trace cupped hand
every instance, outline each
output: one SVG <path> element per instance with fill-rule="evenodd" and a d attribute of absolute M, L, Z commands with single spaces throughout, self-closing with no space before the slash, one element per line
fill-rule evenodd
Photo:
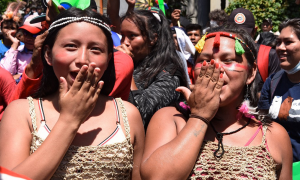
<path fill-rule="evenodd" d="M 20 44 L 20 40 L 15 37 L 16 31 L 14 30 L 9 30 L 7 33 L 7 37 L 9 38 L 12 43 L 12 46 L 11 46 L 15 51 L 17 49 Z"/>
<path fill-rule="evenodd" d="M 120 51 L 126 54 L 127 54 L 132 58 L 134 58 L 134 56 L 132 52 L 130 50 L 125 44 L 121 44 L 120 46 L 115 47 L 115 49 Z"/>
<path fill-rule="evenodd" d="M 171 13 L 171 17 L 172 21 L 176 21 L 177 22 L 180 18 L 181 10 L 179 9 L 173 9 L 175 10 Z"/>
<path fill-rule="evenodd" d="M 199 76 L 197 78 L 192 92 L 188 89 L 184 87 L 180 87 L 175 90 L 182 92 L 187 100 L 188 104 L 190 107 L 191 113 L 205 118 L 211 120 L 215 115 L 219 108 L 220 100 L 220 95 L 222 87 L 224 83 L 223 75 L 220 70 L 220 65 L 213 60 L 212 59 L 210 63 L 204 62 L 201 68 Z"/>
<path fill-rule="evenodd" d="M 67 123 L 75 123 L 79 124 L 79 125 L 85 121 L 93 110 L 97 102 L 100 92 L 103 87 L 104 83 L 103 81 L 99 81 L 101 77 L 101 70 L 97 67 L 95 63 L 90 63 L 92 64 L 82 66 L 73 83 L 68 91 L 68 86 L 66 80 L 62 77 L 60 77 L 59 98 L 60 114 L 67 116 L 70 121 Z"/>

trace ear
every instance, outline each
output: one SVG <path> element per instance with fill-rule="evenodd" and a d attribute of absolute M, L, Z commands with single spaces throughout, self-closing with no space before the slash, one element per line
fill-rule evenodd
<path fill-rule="evenodd" d="M 47 45 L 45 45 L 44 50 L 44 57 L 48 65 L 52 66 L 52 55 L 50 47 Z"/>
<path fill-rule="evenodd" d="M 247 79 L 246 84 L 248 85 L 253 81 L 254 81 L 256 75 L 257 69 L 257 64 L 254 62 L 253 66 L 250 71 Z"/>

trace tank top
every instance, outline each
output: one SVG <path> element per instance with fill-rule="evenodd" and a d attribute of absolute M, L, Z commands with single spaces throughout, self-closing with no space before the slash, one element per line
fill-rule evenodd
<path fill-rule="evenodd" d="M 189 178 L 193 180 L 212 179 L 248 179 L 271 180 L 276 179 L 276 164 L 268 150 L 266 143 L 266 134 L 267 126 L 262 126 L 263 137 L 260 145 L 256 146 L 236 147 L 224 145 L 224 150 L 225 152 L 222 158 L 216 158 L 213 153 L 218 147 L 218 143 L 211 141 L 203 141 L 203 143 L 197 160 Z"/>
<path fill-rule="evenodd" d="M 123 121 L 126 133 L 126 138 L 124 141 L 111 144 L 100 145 L 96 146 L 79 146 L 71 145 L 68 149 L 65 155 L 58 168 L 51 179 L 130 179 L 133 166 L 133 147 L 130 141 L 130 129 L 127 117 L 126 110 L 122 101 L 119 97 L 116 100 L 120 106 Z M 34 153 L 35 150 L 42 144 L 45 139 L 39 136 L 37 129 L 36 122 L 36 115 L 33 100 L 31 97 L 28 97 L 29 107 L 29 112 L 31 117 L 33 128 L 33 133 L 32 131 L 33 138 L 31 144 L 30 154 Z"/>

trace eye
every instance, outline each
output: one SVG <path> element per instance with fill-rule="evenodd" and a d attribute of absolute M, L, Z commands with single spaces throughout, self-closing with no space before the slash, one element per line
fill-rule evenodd
<path fill-rule="evenodd" d="M 223 61 L 221 61 L 225 64 L 230 64 L 236 61 L 232 60 L 233 59 L 227 59 Z"/>
<path fill-rule="evenodd" d="M 99 54 L 103 52 L 103 50 L 99 47 L 92 47 L 91 50 L 93 53 Z"/>
<path fill-rule="evenodd" d="M 74 50 L 78 47 L 74 44 L 66 44 L 64 47 L 69 50 Z"/>

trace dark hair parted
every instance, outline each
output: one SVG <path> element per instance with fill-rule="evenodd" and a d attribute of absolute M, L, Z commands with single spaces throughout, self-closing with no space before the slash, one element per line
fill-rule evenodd
<path fill-rule="evenodd" d="M 16 27 L 16 31 L 19 27 L 19 23 L 14 21 L 13 19 L 4 19 L 1 23 L 1 31 L 3 29 L 3 25 L 6 24 L 8 29 L 15 29 L 14 26 L 15 23 Z"/>
<path fill-rule="evenodd" d="M 227 23 L 222 26 L 214 28 L 213 28 L 207 33 L 220 32 L 226 32 L 234 34 L 242 40 L 249 46 L 247 48 L 242 42 L 241 44 L 245 52 L 244 54 L 247 60 L 248 64 L 248 68 L 251 70 L 255 63 L 257 58 L 257 49 L 255 45 L 255 43 L 252 38 L 244 29 L 236 27 L 238 26 L 236 25 L 231 23 Z M 250 91 L 250 95 L 249 99 L 250 101 L 250 105 L 256 107 L 258 102 L 258 100 L 257 95 L 258 91 L 257 87 L 254 82 L 253 84 L 254 80 L 250 85 L 249 83 Z M 244 89 L 244 94 L 246 94 L 246 85 Z M 200 56 L 199 55 L 199 53 L 196 53 L 196 57 Z M 253 55 L 252 56 L 251 50 L 253 53 Z M 198 58 L 194 59 L 196 60 Z"/>
<path fill-rule="evenodd" d="M 300 18 L 295 18 L 293 19 L 289 19 L 282 22 L 279 26 L 279 30 L 281 33 L 282 29 L 283 29 L 287 27 L 291 27 L 296 35 L 297 35 L 297 36 L 300 41 Z"/>
<path fill-rule="evenodd" d="M 39 89 L 34 95 L 34 97 L 43 97 L 51 94 L 57 91 L 59 87 L 59 82 L 53 70 L 53 67 L 49 65 L 46 61 L 44 56 L 45 54 L 45 45 L 48 45 L 52 49 L 56 40 L 58 34 L 60 30 L 70 24 L 68 23 L 54 28 L 50 31 L 45 40 L 42 47 L 42 60 L 44 68 L 43 69 L 43 75 L 41 84 Z M 108 64 L 108 66 L 101 79 L 105 82 L 100 94 L 107 95 L 112 91 L 115 81 L 115 72 L 113 51 L 113 43 L 110 32 L 108 32 L 105 28 L 98 26 L 102 30 L 106 37 L 107 41 L 108 49 L 108 53 L 113 54 Z M 59 14 L 56 20 L 67 17 L 91 17 L 99 19 L 105 22 L 105 18 L 103 18 L 100 14 L 93 11 L 89 9 L 83 10 L 76 8 L 71 8 Z M 76 29 L 73 30 L 76 31 Z M 72 22 L 75 23 L 77 22 Z"/>
<path fill-rule="evenodd" d="M 144 85 L 146 89 L 151 83 L 151 79 L 152 79 L 169 65 L 173 64 L 173 67 L 169 73 L 173 74 L 177 71 L 180 71 L 183 77 L 187 76 L 185 74 L 184 67 L 179 57 L 176 52 L 176 49 L 172 34 L 169 25 L 168 21 L 164 15 L 160 13 L 158 14 L 161 20 L 160 22 L 150 11 L 146 10 L 136 10 L 138 11 L 128 12 L 121 19 L 122 23 L 126 19 L 132 21 L 137 27 L 140 31 L 146 42 L 150 46 L 150 42 L 156 42 L 151 47 L 150 53 L 142 60 L 137 64 L 135 66 L 136 71 L 141 72 L 140 77 L 136 80 L 139 82 L 145 82 Z M 184 78 L 183 82 L 182 86 L 187 86 L 186 78 Z"/>
<path fill-rule="evenodd" d="M 197 24 L 190 24 L 186 26 L 186 32 L 192 31 L 195 30 L 199 30 L 200 31 L 200 35 L 202 35 L 202 29 L 201 25 Z"/>

